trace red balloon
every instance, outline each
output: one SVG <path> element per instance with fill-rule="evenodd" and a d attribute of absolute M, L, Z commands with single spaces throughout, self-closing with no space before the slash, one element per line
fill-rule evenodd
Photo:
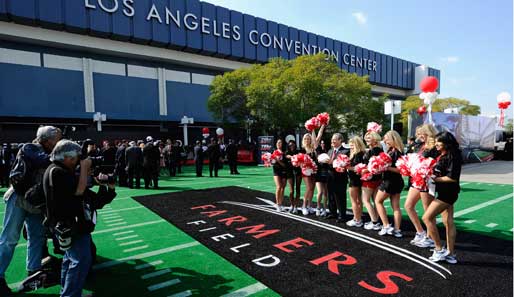
<path fill-rule="evenodd" d="M 420 85 L 420 89 L 424 92 L 435 92 L 437 89 L 439 84 L 437 78 L 432 76 L 427 76 L 421 81 Z"/>
<path fill-rule="evenodd" d="M 417 110 L 416 113 L 417 111 L 418 115 L 423 116 L 423 113 L 424 115 L 427 111 L 426 106 L 422 105 L 424 106 L 420 106 Z"/>
<path fill-rule="evenodd" d="M 510 101 L 506 101 L 502 102 L 499 102 L 498 104 L 498 108 L 501 109 L 507 109 L 511 103 Z"/>
<path fill-rule="evenodd" d="M 202 134 L 209 134 L 209 128 L 205 127 L 203 128 L 202 129 Z"/>

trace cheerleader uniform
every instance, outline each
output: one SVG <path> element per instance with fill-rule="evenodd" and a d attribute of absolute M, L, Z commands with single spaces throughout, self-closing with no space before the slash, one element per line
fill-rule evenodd
<path fill-rule="evenodd" d="M 383 172 L 382 181 L 379 187 L 379 190 L 388 194 L 393 195 L 401 193 L 401 192 L 404 187 L 404 182 L 402 177 L 400 173 L 398 173 L 387 170 L 387 171 Z M 396 168 L 395 164 L 402 154 L 401 152 L 396 149 L 392 148 L 386 153 L 391 157 L 392 161 L 391 167 Z"/>
<path fill-rule="evenodd" d="M 359 175 L 358 175 L 352 170 L 348 170 L 347 172 L 349 180 L 349 187 L 362 187 L 362 180 L 361 180 Z M 353 157 L 350 161 L 350 166 L 353 167 L 360 163 L 363 163 L 364 156 L 364 152 L 360 152 L 353 156 Z"/>
<path fill-rule="evenodd" d="M 373 175 L 371 179 L 366 181 L 362 181 L 362 187 L 373 189 L 377 188 L 381 183 L 382 174 L 375 174 L 377 175 Z M 370 149 L 364 154 L 363 161 L 364 164 L 368 164 L 371 157 L 376 156 L 377 156 L 382 152 L 383 152 L 382 148 L 379 146 Z"/>
<path fill-rule="evenodd" d="M 459 185 L 462 163 L 462 158 L 460 152 L 452 153 L 448 152 L 447 154 L 439 156 L 436 164 L 434 167 L 434 174 L 438 177 L 447 176 L 457 182 L 436 182 L 436 187 L 437 199 L 446 203 L 453 205 L 456 201 L 458 197 L 458 193 L 460 192 L 460 185 Z"/>
<path fill-rule="evenodd" d="M 287 167 L 286 172 L 287 170 L 287 178 L 294 178 L 302 174 L 301 172 L 301 168 L 299 167 L 294 167 L 292 164 L 291 159 L 287 158 L 282 161 L 286 163 Z M 298 150 L 290 151 L 292 150 L 287 150 L 285 155 L 288 156 L 292 156 L 297 154 L 301 152 Z"/>
<path fill-rule="evenodd" d="M 318 170 L 315 177 L 315 181 L 318 182 L 323 183 L 327 183 L 328 181 L 329 171 L 330 165 L 327 163 L 319 163 L 317 160 L 315 161 L 318 167 Z"/>
<path fill-rule="evenodd" d="M 318 166 L 317 161 L 317 155 L 316 151 L 314 151 L 310 153 L 305 153 L 307 152 L 303 149 L 302 148 L 301 152 L 308 155 Z M 307 176 L 302 173 L 302 176 L 305 177 L 314 177 L 311 175 L 312 176 Z"/>
<path fill-rule="evenodd" d="M 282 178 L 287 178 L 287 165 L 285 162 L 284 158 L 282 158 L 282 161 L 281 161 L 283 165 L 281 165 L 277 160 L 273 165 L 273 172 L 274 176 L 278 176 Z"/>

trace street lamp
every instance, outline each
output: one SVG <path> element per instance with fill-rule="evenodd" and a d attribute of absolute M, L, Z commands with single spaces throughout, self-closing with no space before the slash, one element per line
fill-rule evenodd
<path fill-rule="evenodd" d="M 194 123 L 194 119 L 192 118 L 188 118 L 188 117 L 184 115 L 181 119 L 181 124 L 183 124 L 183 131 L 184 143 L 184 147 L 188 145 L 188 131 L 187 126 L 188 124 L 192 124 Z"/>
<path fill-rule="evenodd" d="M 251 143 L 251 126 L 254 122 L 254 120 L 249 117 L 248 116 L 246 120 L 245 123 L 246 121 L 246 126 L 248 142 Z"/>

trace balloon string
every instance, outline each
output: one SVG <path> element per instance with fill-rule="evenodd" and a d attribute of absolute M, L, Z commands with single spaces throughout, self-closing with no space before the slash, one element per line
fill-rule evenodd
<path fill-rule="evenodd" d="M 499 126 L 502 127 L 504 126 L 504 110 L 502 109 L 499 110 L 501 111 L 500 114 Z"/>
<path fill-rule="evenodd" d="M 428 113 L 429 123 L 432 123 L 432 112 L 431 114 L 432 108 L 432 104 L 429 104 L 428 107 Z"/>

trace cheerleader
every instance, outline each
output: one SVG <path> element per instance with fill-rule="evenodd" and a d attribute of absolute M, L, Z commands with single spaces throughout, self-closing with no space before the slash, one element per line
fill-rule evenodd
<path fill-rule="evenodd" d="M 291 213 L 296 214 L 298 210 L 297 208 L 300 200 L 300 194 L 302 178 L 302 173 L 300 167 L 293 167 L 291 163 L 291 157 L 299 153 L 299 151 L 294 140 L 290 140 L 288 144 L 288 148 L 285 155 L 285 160 L 287 167 L 287 182 L 289 185 L 291 206 L 290 211 Z"/>
<path fill-rule="evenodd" d="M 362 204 L 361 193 L 362 181 L 360 180 L 360 176 L 356 174 L 353 167 L 358 164 L 363 162 L 365 151 L 365 146 L 361 138 L 356 136 L 349 140 L 350 152 L 350 166 L 347 170 L 349 181 L 349 192 L 351 200 L 352 206 L 353 215 L 353 219 L 346 222 L 346 225 L 352 227 L 363 227 L 362 216 L 362 212 L 363 208 Z"/>
<path fill-rule="evenodd" d="M 311 157 L 313 161 L 317 161 L 317 156 L 316 149 L 321 138 L 325 127 L 323 124 L 318 132 L 317 138 L 314 129 L 311 134 L 307 133 L 303 136 L 302 143 L 303 152 Z M 314 192 L 315 182 L 315 176 L 307 176 L 303 175 L 303 180 L 305 184 L 306 188 L 304 196 L 302 211 L 302 215 L 307 215 L 311 212 L 313 212 L 311 205 Z"/>
<path fill-rule="evenodd" d="M 287 171 L 285 162 L 281 160 L 275 160 L 273 167 L 274 180 L 276 187 L 275 198 L 276 196 L 276 210 L 280 212 L 284 210 L 282 205 L 283 201 L 287 175 Z M 283 143 L 282 139 L 278 139 L 276 143 L 276 150 L 283 154 Z"/>
<path fill-rule="evenodd" d="M 362 199 L 370 217 L 371 221 L 367 222 L 363 227 L 367 230 L 372 230 L 379 231 L 381 228 L 378 215 L 375 206 L 370 202 L 374 200 L 378 187 L 381 182 L 381 174 L 376 174 L 378 175 L 373 175 L 371 179 L 366 181 L 362 181 Z M 377 156 L 383 151 L 380 143 L 381 139 L 380 135 L 374 131 L 368 131 L 365 135 L 365 141 L 369 149 L 364 155 L 363 159 L 363 163 L 367 164 L 372 156 Z M 368 169 L 364 169 L 362 173 L 368 173 Z"/>
<path fill-rule="evenodd" d="M 428 237 L 422 225 L 415 208 L 420 198 L 425 212 L 434 198 L 429 192 L 427 187 L 417 188 L 411 185 L 410 186 L 404 206 L 410 220 L 416 229 L 416 234 L 413 240 L 410 241 L 410 244 L 425 248 L 434 246 L 433 240 Z M 426 158 L 430 157 L 435 159 L 440 154 L 435 147 L 435 136 L 437 132 L 432 124 L 425 124 L 416 128 L 416 139 L 419 144 L 415 149 L 416 153 Z"/>
<path fill-rule="evenodd" d="M 457 263 L 455 252 L 455 246 L 456 230 L 454 222 L 454 204 L 458 198 L 458 194 L 460 191 L 460 187 L 459 183 L 462 164 L 462 158 L 459 144 L 453 135 L 448 132 L 443 132 L 436 135 L 435 146 L 440 154 L 434 167 L 434 174 L 433 181 L 435 182 L 437 197 L 428 207 L 423 216 L 423 220 L 427 228 L 429 236 L 434 240 L 435 246 L 434 252 L 429 259 L 435 262 L 444 260 L 451 264 Z M 442 220 L 445 226 L 446 232 L 446 239 L 447 249 L 443 248 L 436 224 L 436 215 L 442 214 Z"/>
<path fill-rule="evenodd" d="M 375 198 L 375 204 L 383 226 L 378 234 L 382 236 L 387 234 L 389 235 L 393 235 L 398 238 L 402 237 L 400 226 L 401 224 L 400 194 L 404 186 L 404 182 L 399 170 L 397 169 L 395 164 L 398 159 L 403 153 L 404 148 L 401 137 L 396 131 L 392 130 L 386 133 L 384 137 L 384 143 L 388 146 L 387 154 L 392 158 L 392 164 L 383 174 L 382 180 Z M 384 201 L 389 197 L 391 200 L 391 205 L 393 209 L 394 221 L 394 228 L 390 225 L 384 205 Z"/>

